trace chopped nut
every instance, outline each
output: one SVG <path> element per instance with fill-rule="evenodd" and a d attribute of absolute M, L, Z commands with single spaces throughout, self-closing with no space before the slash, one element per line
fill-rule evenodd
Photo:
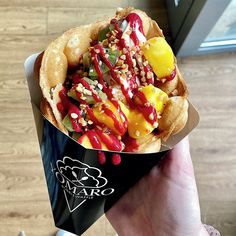
<path fill-rule="evenodd" d="M 108 58 L 109 58 L 109 54 L 105 54 L 105 57 Z"/>
<path fill-rule="evenodd" d="M 137 137 L 140 136 L 140 131 L 136 130 L 135 133 L 135 134 Z"/>
<path fill-rule="evenodd" d="M 116 50 L 116 46 L 114 44 L 111 48 L 112 51 L 115 51 Z"/>
<path fill-rule="evenodd" d="M 76 90 L 76 91 L 81 93 L 83 91 L 83 87 L 79 86 L 79 83 L 78 85 L 75 90 Z"/>
<path fill-rule="evenodd" d="M 145 72 L 143 71 L 141 71 L 140 74 L 142 77 L 145 76 Z"/>
<path fill-rule="evenodd" d="M 97 86 L 101 91 L 103 89 L 103 85 L 99 83 L 98 82 Z"/>
<path fill-rule="evenodd" d="M 123 52 L 124 54 L 128 53 L 128 50 L 125 48 L 123 48 Z"/>
<path fill-rule="evenodd" d="M 123 60 L 127 59 L 126 58 L 126 55 L 122 55 L 119 57 Z"/>
<path fill-rule="evenodd" d="M 137 61 L 141 63 L 142 61 L 142 59 L 139 55 L 137 58 Z"/>
<path fill-rule="evenodd" d="M 84 89 L 83 92 L 83 94 L 91 96 L 92 94 L 92 92 L 90 90 L 86 89 Z"/>
<path fill-rule="evenodd" d="M 136 64 L 136 60 L 134 59 L 132 59 L 133 65 L 135 68 Z"/>
<path fill-rule="evenodd" d="M 90 125 L 94 123 L 93 122 L 92 120 L 88 120 L 88 124 Z"/>
<path fill-rule="evenodd" d="M 83 119 L 85 118 L 81 118 L 80 117 L 79 122 L 82 126 L 86 126 L 87 124 L 87 122 Z"/>
<path fill-rule="evenodd" d="M 148 71 L 147 74 L 147 78 L 150 79 L 153 77 L 153 73 L 150 71 Z"/>
<path fill-rule="evenodd" d="M 136 54 L 137 53 L 133 50 L 131 50 L 131 52 L 132 56 Z"/>
<path fill-rule="evenodd" d="M 147 60 L 146 62 L 145 60 L 143 63 L 144 66 L 147 66 L 148 64 Z"/>
<path fill-rule="evenodd" d="M 76 119 L 78 118 L 78 114 L 74 113 L 72 113 L 70 114 L 71 118 Z"/>
<path fill-rule="evenodd" d="M 121 68 L 125 69 L 126 67 L 127 69 L 127 65 L 123 63 L 121 66 Z"/>
<path fill-rule="evenodd" d="M 128 72 L 128 67 L 127 67 L 123 69 L 122 70 L 123 74 L 124 73 Z M 121 72 L 120 73 L 121 75 Z"/>
<path fill-rule="evenodd" d="M 98 49 L 93 50 L 98 54 L 100 53 L 100 50 Z"/>
<path fill-rule="evenodd" d="M 101 66 L 102 65 L 102 61 L 99 61 L 99 65 Z"/>
<path fill-rule="evenodd" d="M 154 119 L 154 116 L 152 112 L 149 116 L 149 119 L 152 120 Z"/>
<path fill-rule="evenodd" d="M 120 66 L 124 64 L 124 61 L 120 59 L 119 59 L 116 64 L 118 65 L 116 66 Z"/>
<path fill-rule="evenodd" d="M 84 104 L 80 104 L 80 108 L 83 109 L 87 108 L 86 107 L 86 105 Z"/>
<path fill-rule="evenodd" d="M 146 78 L 145 77 L 141 77 L 141 81 L 144 82 L 146 82 Z"/>
<path fill-rule="evenodd" d="M 158 122 L 154 122 L 153 126 L 156 128 L 158 127 Z"/>

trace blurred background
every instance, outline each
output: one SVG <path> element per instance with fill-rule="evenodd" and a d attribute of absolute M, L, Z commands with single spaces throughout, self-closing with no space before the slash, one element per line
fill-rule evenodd
<path fill-rule="evenodd" d="M 54 226 L 44 176 L 30 101 L 24 74 L 23 63 L 29 55 L 44 50 L 48 43 L 69 28 L 113 16 L 116 8 L 130 5 L 146 11 L 151 17 L 157 21 L 177 55 L 179 66 L 189 87 L 191 102 L 198 108 L 201 118 L 200 125 L 190 134 L 191 149 L 200 198 L 203 222 L 214 226 L 225 236 L 236 236 L 236 230 L 236 94 L 236 55 L 234 51 L 236 47 L 236 0 L 230 0 L 139 0 L 51 0 L 0 0 L 0 135 L 0 235 L 9 236 L 18 235 L 20 230 L 24 230 L 27 236 L 53 236 L 56 230 Z M 83 235 L 93 236 L 95 235 L 114 236 L 114 231 L 104 216 Z"/>

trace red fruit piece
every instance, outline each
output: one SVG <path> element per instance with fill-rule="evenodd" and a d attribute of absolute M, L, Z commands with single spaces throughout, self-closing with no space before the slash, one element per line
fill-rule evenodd
<path fill-rule="evenodd" d="M 113 154 L 112 157 L 112 164 L 115 165 L 119 165 L 121 162 L 121 158 L 120 154 Z"/>
<path fill-rule="evenodd" d="M 103 165 L 103 163 L 104 165 L 106 161 L 106 157 L 104 152 L 100 151 L 98 153 L 98 160 L 99 164 Z"/>

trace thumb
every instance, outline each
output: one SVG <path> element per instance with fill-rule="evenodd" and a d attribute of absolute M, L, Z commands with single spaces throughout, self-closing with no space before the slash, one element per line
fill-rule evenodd
<path fill-rule="evenodd" d="M 177 182 L 182 185 L 186 182 L 186 184 L 189 184 L 189 181 L 193 184 L 195 185 L 195 180 L 193 167 L 189 148 L 189 142 L 188 137 L 186 137 L 181 141 L 169 152 L 161 165 L 161 168 L 162 174 L 169 178 L 175 182 Z"/>

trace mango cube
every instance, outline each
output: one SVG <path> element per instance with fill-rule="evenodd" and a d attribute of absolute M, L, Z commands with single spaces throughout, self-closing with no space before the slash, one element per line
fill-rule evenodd
<path fill-rule="evenodd" d="M 110 100 L 107 100 L 100 103 L 96 104 L 97 105 L 92 107 L 94 115 L 99 122 L 104 124 L 115 134 L 120 135 L 122 136 L 127 130 L 127 128 L 124 121 L 125 121 L 123 117 L 120 113 L 116 107 Z M 120 107 L 122 112 L 124 113 L 126 117 L 129 115 L 129 111 L 126 107 L 122 102 L 119 102 Z M 112 113 L 114 118 L 114 119 L 104 111 L 104 106 Z M 114 122 L 114 120 L 115 119 L 118 122 L 116 123 Z"/>
<path fill-rule="evenodd" d="M 147 121 L 142 113 L 135 109 L 132 109 L 129 114 L 128 121 L 128 132 L 130 136 L 131 137 L 136 139 L 144 137 L 152 132 L 156 127 L 156 125 L 152 124 Z M 164 109 L 165 103 L 166 103 L 168 99 L 168 95 L 166 93 L 150 84 L 150 85 L 143 87 L 141 87 L 138 91 L 143 93 L 147 101 L 155 108 L 157 115 L 162 113 Z M 134 100 L 138 107 L 139 106 L 144 106 L 143 102 L 142 100 L 141 102 L 139 97 L 134 95 Z"/>
<path fill-rule="evenodd" d="M 174 69 L 175 67 L 174 55 L 172 49 L 163 37 L 155 37 L 150 39 L 145 42 L 141 49 L 143 52 L 145 57 L 151 66 L 154 72 L 158 78 L 163 78 L 170 75 Z"/>

